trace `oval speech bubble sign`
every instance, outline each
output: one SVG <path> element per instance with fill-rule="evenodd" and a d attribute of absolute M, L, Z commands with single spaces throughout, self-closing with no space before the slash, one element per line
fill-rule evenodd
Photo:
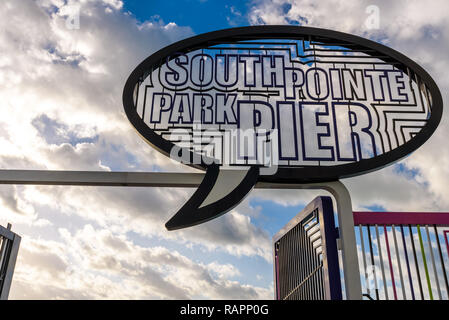
<path fill-rule="evenodd" d="M 331 181 L 362 174 L 381 168 L 408 155 L 422 145 L 436 129 L 442 116 L 442 96 L 434 81 L 425 70 L 401 53 L 375 42 L 349 34 L 315 28 L 291 26 L 257 26 L 222 30 L 204 34 L 180 41 L 162 49 L 144 60 L 130 75 L 124 88 L 123 103 L 128 119 L 146 141 L 164 154 L 183 163 L 206 170 L 205 178 L 193 196 L 166 225 L 169 231 L 205 222 L 227 212 L 239 203 L 258 181 L 285 183 L 301 183 Z"/>

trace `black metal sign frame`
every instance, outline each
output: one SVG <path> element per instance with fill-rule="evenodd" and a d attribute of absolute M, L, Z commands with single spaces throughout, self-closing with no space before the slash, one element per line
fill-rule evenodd
<path fill-rule="evenodd" d="M 346 178 L 377 170 L 403 158 L 420 147 L 435 131 L 441 119 L 443 106 L 441 93 L 432 77 L 419 65 L 404 55 L 388 47 L 364 38 L 340 32 L 317 28 L 293 26 L 253 26 L 221 30 L 200 35 L 177 42 L 158 51 L 143 61 L 130 75 L 125 85 L 123 95 L 123 102 L 126 114 L 129 120 L 141 136 L 156 149 L 168 156 L 174 144 L 164 139 L 145 124 L 136 111 L 133 96 L 140 80 L 146 76 L 149 71 L 159 67 L 173 53 L 186 53 L 220 43 L 230 43 L 247 40 L 268 39 L 293 39 L 308 37 L 313 37 L 324 43 L 338 41 L 341 45 L 354 50 L 368 50 L 367 54 L 375 56 L 387 63 L 399 63 L 395 65 L 399 70 L 411 72 L 420 77 L 428 88 L 432 101 L 432 111 L 430 117 L 420 132 L 409 141 L 396 148 L 375 157 L 361 160 L 357 162 L 331 166 L 280 167 L 274 175 L 259 176 L 258 181 L 289 183 L 301 183 L 331 181 L 341 178 Z M 192 164 L 195 168 L 206 169 L 211 166 L 201 161 L 201 164 Z"/>

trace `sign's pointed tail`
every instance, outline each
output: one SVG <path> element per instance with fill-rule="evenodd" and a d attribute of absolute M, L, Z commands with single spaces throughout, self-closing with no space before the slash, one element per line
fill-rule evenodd
<path fill-rule="evenodd" d="M 207 170 L 202 182 L 197 190 L 189 200 L 165 225 L 168 230 L 174 230 L 192 226 L 206 222 L 219 216 L 227 212 L 240 203 L 254 186 L 256 184 L 259 174 L 259 167 L 252 167 L 245 170 L 220 170 L 219 166 L 210 166 Z"/>

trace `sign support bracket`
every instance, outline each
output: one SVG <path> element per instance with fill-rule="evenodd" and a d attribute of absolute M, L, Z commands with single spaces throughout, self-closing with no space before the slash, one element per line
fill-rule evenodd
<path fill-rule="evenodd" d="M 8 170 L 2 169 L 0 173 L 0 184 L 39 185 L 61 185 L 84 186 L 118 186 L 141 187 L 178 187 L 187 188 L 198 187 L 204 177 L 204 173 L 193 173 L 177 172 L 173 173 L 161 172 L 119 172 L 97 171 L 64 171 L 42 170 Z M 268 189 L 322 189 L 331 193 L 336 200 L 339 224 L 340 240 L 341 244 L 346 296 L 348 300 L 362 300 L 360 277 L 353 218 L 351 198 L 347 189 L 341 181 L 300 184 L 293 184 L 262 182 L 256 183 L 255 188 Z"/>

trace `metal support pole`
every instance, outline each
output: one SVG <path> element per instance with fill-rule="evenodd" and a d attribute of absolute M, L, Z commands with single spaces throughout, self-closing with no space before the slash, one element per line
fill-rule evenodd
<path fill-rule="evenodd" d="M 2 265 L 0 265 L 0 271 L 4 271 L 4 274 L 0 274 L 3 278 L 0 282 L 0 300 L 7 300 L 12 282 L 15 266 L 20 244 L 21 240 L 20 236 L 10 231 L 11 229 L 11 224 L 8 224 L 8 228 L 0 227 L 0 235 L 4 238 L 3 241 L 4 246 L 2 246 L 3 255 L 2 260 Z"/>
<path fill-rule="evenodd" d="M 343 183 L 339 181 L 330 182 L 328 188 L 324 187 L 324 189 L 330 192 L 336 199 L 341 243 L 344 273 L 346 296 L 348 300 L 362 300 L 362 295 L 361 284 L 356 242 L 354 227 L 352 204 L 349 192 Z"/>
<path fill-rule="evenodd" d="M 58 185 L 99 186 L 121 186 L 144 187 L 198 187 L 204 177 L 204 173 L 180 173 L 144 172 L 118 172 L 96 171 L 57 171 L 35 170 L 0 170 L 0 184 Z M 304 184 L 286 184 L 266 182 L 258 182 L 254 188 L 271 189 L 323 189 L 331 193 L 336 200 L 337 206 L 344 273 L 346 296 L 348 300 L 362 300 L 360 275 L 355 236 L 351 198 L 347 189 L 342 182 L 338 181 Z"/>
<path fill-rule="evenodd" d="M 344 272 L 344 276 L 346 296 L 347 300 L 362 300 L 362 294 L 358 258 L 355 235 L 353 214 L 351 198 L 349 192 L 343 183 L 339 181 L 304 184 L 288 184 L 266 183 L 261 182 L 256 184 L 255 188 L 289 189 L 322 189 L 331 193 L 336 200 L 339 223 L 340 241 L 342 252 L 342 259 Z"/>

